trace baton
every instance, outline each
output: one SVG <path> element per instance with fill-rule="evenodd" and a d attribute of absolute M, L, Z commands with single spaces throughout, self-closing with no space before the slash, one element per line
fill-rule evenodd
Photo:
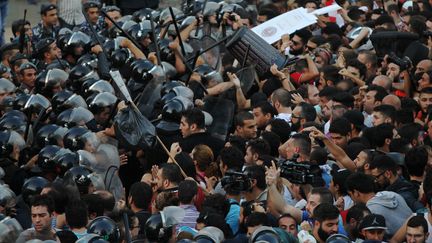
<path fill-rule="evenodd" d="M 180 33 L 176 20 L 176 18 L 173 11 L 172 7 L 169 7 L 169 9 L 171 16 L 173 20 L 173 22 L 176 32 L 178 40 L 179 40 L 179 44 L 181 48 L 182 54 L 184 56 L 186 56 L 186 54 L 183 43 L 181 38 Z"/>
<path fill-rule="evenodd" d="M 101 10 L 101 12 L 116 28 L 121 31 L 121 33 L 133 43 L 137 48 L 141 49 L 140 46 L 140 44 L 125 31 L 107 14 L 104 10 Z"/>
<path fill-rule="evenodd" d="M 105 58 L 108 60 L 107 56 L 104 50 L 101 40 L 100 40 L 98 35 L 96 31 L 91 23 L 89 19 L 89 17 L 87 13 L 83 8 L 82 11 L 82 12 L 84 16 L 86 21 L 88 24 L 91 31 L 94 36 L 94 37 L 97 42 L 101 47 L 103 51 L 103 55 L 105 55 Z"/>
<path fill-rule="evenodd" d="M 156 52 L 157 61 L 159 66 L 163 66 L 161 64 L 161 59 L 159 46 L 158 41 L 156 37 L 155 28 L 153 20 L 153 17 L 150 13 L 150 17 L 149 15 L 151 25 L 152 33 L 153 42 L 155 46 Z"/>
<path fill-rule="evenodd" d="M 21 29 L 20 32 L 19 41 L 20 45 L 19 49 L 20 53 L 23 53 L 24 49 L 25 39 L 25 26 L 26 21 L 27 9 L 25 9 L 24 12 L 23 24 Z"/>

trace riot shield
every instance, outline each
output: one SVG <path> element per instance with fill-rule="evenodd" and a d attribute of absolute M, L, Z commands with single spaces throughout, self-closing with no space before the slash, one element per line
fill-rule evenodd
<path fill-rule="evenodd" d="M 216 70 L 219 70 L 221 63 L 220 53 L 219 44 L 201 55 L 205 62 L 206 63 Z M 205 49 L 213 45 L 217 42 L 215 39 L 209 36 L 204 36 L 201 40 L 202 45 L 203 49 Z"/>
<path fill-rule="evenodd" d="M 235 105 L 231 100 L 215 97 L 207 96 L 204 101 L 204 111 L 208 112 L 213 118 L 213 122 L 207 131 L 213 135 L 223 140 L 225 140 L 229 132 L 234 115 L 235 109 Z"/>
<path fill-rule="evenodd" d="M 245 67 L 236 72 L 236 76 L 238 77 L 240 81 L 243 94 L 247 94 L 254 83 L 257 79 L 257 75 L 255 69 L 255 65 L 251 65 L 247 67 Z"/>
<path fill-rule="evenodd" d="M 143 91 L 140 95 L 139 99 L 137 103 L 137 106 L 141 112 L 145 117 L 150 118 L 156 101 L 160 99 L 160 92 L 162 85 L 166 80 L 165 73 L 161 66 L 156 66 L 150 72 L 153 76 L 153 78 L 145 87 Z"/>
<path fill-rule="evenodd" d="M 23 230 L 23 229 L 20 224 L 16 219 L 8 217 L 7 217 L 0 221 L 0 243 L 4 243 L 15 242 L 18 237 Z"/>

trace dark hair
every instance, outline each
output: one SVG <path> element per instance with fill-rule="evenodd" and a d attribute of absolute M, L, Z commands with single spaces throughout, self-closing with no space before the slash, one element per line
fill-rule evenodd
<path fill-rule="evenodd" d="M 315 121 L 317 114 L 315 109 L 313 105 L 310 104 L 305 102 L 301 102 L 299 105 L 301 108 L 301 117 L 306 119 L 306 123 L 307 122 Z"/>
<path fill-rule="evenodd" d="M 241 151 L 237 148 L 233 146 L 229 146 L 231 147 L 224 147 L 221 151 L 219 157 L 220 161 L 222 161 L 223 165 L 226 165 L 229 170 L 241 171 L 242 168 L 244 163 L 244 156 Z"/>
<path fill-rule="evenodd" d="M 283 88 L 278 88 L 280 89 L 275 90 L 272 95 L 272 100 L 274 101 L 278 101 L 281 105 L 285 107 L 290 107 L 292 104 L 292 100 L 291 102 L 292 97 L 289 91 Z"/>
<path fill-rule="evenodd" d="M 88 213 L 89 215 L 94 214 L 97 216 L 103 216 L 104 214 L 104 206 L 102 203 L 102 199 L 100 195 L 96 194 L 86 194 L 88 195 L 84 195 L 83 198 L 84 201 L 87 205 L 88 209 Z"/>
<path fill-rule="evenodd" d="M 250 179 L 255 180 L 256 180 L 256 184 L 257 188 L 262 189 L 260 190 L 265 190 L 267 186 L 266 183 L 265 176 L 265 170 L 264 166 L 254 165 L 253 165 L 245 168 L 244 173 L 248 175 Z"/>
<path fill-rule="evenodd" d="M 325 187 L 314 187 L 310 192 L 310 194 L 318 194 L 320 197 L 320 204 L 324 203 L 333 204 L 334 200 L 333 196 L 329 189 Z"/>
<path fill-rule="evenodd" d="M 267 20 L 271 19 L 277 16 L 278 16 L 278 12 L 274 9 L 266 6 L 264 7 L 259 9 L 258 11 L 258 15 L 267 16 Z"/>
<path fill-rule="evenodd" d="M 337 34 L 329 34 L 327 38 L 327 42 L 329 43 L 331 47 L 331 51 L 334 53 L 336 53 L 339 48 L 343 44 L 341 36 Z"/>
<path fill-rule="evenodd" d="M 332 173 L 332 178 L 333 184 L 340 186 L 338 192 L 342 195 L 348 195 L 348 192 L 346 187 L 345 182 L 348 177 L 348 176 L 352 174 L 352 172 L 346 169 L 342 169 L 344 170 L 335 171 L 337 172 Z"/>
<path fill-rule="evenodd" d="M 351 131 L 351 123 L 346 118 L 342 117 L 338 118 L 337 118 L 331 121 L 329 131 L 330 133 L 334 133 L 339 134 L 342 136 L 347 136 Z"/>
<path fill-rule="evenodd" d="M 383 114 L 383 116 L 390 118 L 392 122 L 394 121 L 396 113 L 396 109 L 393 106 L 385 104 L 381 104 L 383 105 L 376 106 L 373 110 L 375 112 L 379 112 Z"/>
<path fill-rule="evenodd" d="M 396 111 L 395 114 L 395 122 L 398 124 L 405 125 L 403 124 L 413 123 L 414 121 L 413 110 L 405 108 L 403 108 L 401 109 Z"/>
<path fill-rule="evenodd" d="M 355 203 L 347 212 L 345 223 L 349 224 L 351 219 L 355 219 L 358 223 L 364 218 L 364 212 L 368 212 L 369 214 L 371 213 L 368 207 L 363 203 Z"/>
<path fill-rule="evenodd" d="M 47 194 L 49 196 L 53 199 L 54 203 L 54 211 L 59 214 L 63 214 L 65 212 L 66 204 L 67 206 L 69 200 L 68 196 L 72 195 L 67 192 L 68 189 L 66 187 L 59 183 L 52 183 L 49 187 L 50 189 Z"/>
<path fill-rule="evenodd" d="M 198 191 L 198 187 L 195 181 L 187 180 L 183 180 L 185 181 L 180 182 L 178 190 L 178 196 L 180 203 L 185 204 L 190 204 L 193 198 L 197 193 Z"/>
<path fill-rule="evenodd" d="M 292 35 L 291 33 L 291 36 L 298 35 L 296 36 L 300 37 L 304 45 L 305 44 L 306 44 L 308 40 L 312 37 L 312 33 L 306 28 L 303 28 L 303 29 L 296 30 Z"/>
<path fill-rule="evenodd" d="M 417 141 L 419 134 L 423 129 L 421 125 L 417 123 L 409 123 L 411 124 L 406 124 L 399 128 L 398 133 L 399 134 L 401 138 L 405 138 L 405 139 L 409 140 L 410 144 L 413 140 L 416 140 Z"/>
<path fill-rule="evenodd" d="M 291 131 L 291 127 L 290 127 L 289 123 L 282 119 L 273 119 L 275 120 L 271 120 L 269 124 L 271 127 L 271 131 L 279 135 L 281 139 L 281 143 L 284 143 L 289 139 Z"/>
<path fill-rule="evenodd" d="M 423 36 L 424 31 L 428 30 L 427 29 L 427 27 L 425 23 L 428 20 L 423 16 L 419 15 L 415 15 L 410 17 L 409 24 L 412 32 L 413 32 L 419 35 L 420 37 Z"/>
<path fill-rule="evenodd" d="M 322 222 L 326 220 L 328 220 L 337 219 L 339 216 L 339 211 L 336 206 L 335 206 L 331 203 L 321 203 L 317 206 L 316 206 L 313 212 L 313 218 L 319 222 Z"/>
<path fill-rule="evenodd" d="M 333 101 L 338 102 L 347 107 L 348 108 L 353 108 L 354 106 L 354 96 L 348 93 L 343 91 L 344 92 L 339 92 L 335 93 L 333 97 L 332 98 Z M 345 81 L 344 79 L 343 81 Z M 342 82 L 341 80 L 340 82 Z"/>
<path fill-rule="evenodd" d="M 252 212 L 247 218 L 245 224 L 248 227 L 253 227 L 262 225 L 263 226 L 270 226 L 268 218 L 266 214 L 261 212 Z"/>
<path fill-rule="evenodd" d="M 141 182 L 136 182 L 130 186 L 129 195 L 130 196 L 134 204 L 137 208 L 142 209 L 147 211 L 150 205 L 151 199 L 152 201 L 152 196 L 153 194 L 152 189 L 147 183 Z"/>
<path fill-rule="evenodd" d="M 181 182 L 183 178 L 182 177 L 181 172 L 179 168 L 176 164 L 168 163 L 161 165 L 162 173 L 162 177 L 167 180 L 174 184 L 177 184 Z"/>
<path fill-rule="evenodd" d="M 88 208 L 85 202 L 80 200 L 76 200 L 76 201 L 71 202 L 66 209 L 65 215 L 67 223 L 70 227 L 71 228 L 81 228 L 86 227 L 88 220 Z"/>
<path fill-rule="evenodd" d="M 49 214 L 51 214 L 54 210 L 54 201 L 50 196 L 46 195 L 34 195 L 36 196 L 32 197 L 31 206 L 33 207 L 42 206 L 46 207 Z"/>
<path fill-rule="evenodd" d="M 314 43 L 318 46 L 320 46 L 326 42 L 325 38 L 321 35 L 314 35 L 316 36 L 312 36 L 309 40 L 309 41 Z M 313 2 L 315 2 L 314 0 Z"/>
<path fill-rule="evenodd" d="M 368 92 L 371 91 L 376 91 L 374 98 L 377 101 L 381 101 L 385 98 L 384 97 L 388 95 L 387 91 L 381 86 L 373 85 L 369 85 L 366 91 Z"/>
<path fill-rule="evenodd" d="M 326 149 L 324 148 L 319 147 L 313 149 L 310 155 L 310 162 L 314 164 L 322 165 L 326 164 L 326 163 L 328 159 L 328 153 Z"/>
<path fill-rule="evenodd" d="M 303 133 L 299 133 L 292 135 L 291 139 L 292 138 L 293 139 L 296 146 L 299 147 L 299 152 L 306 155 L 310 155 L 311 151 L 311 141 L 309 136 Z"/>
<path fill-rule="evenodd" d="M 375 179 L 371 176 L 360 172 L 356 172 L 348 176 L 348 177 L 346 181 L 346 187 L 348 191 L 352 191 L 356 190 L 360 192 L 361 193 L 372 193 L 375 191 L 374 184 Z"/>
<path fill-rule="evenodd" d="M 245 112 L 241 112 L 236 115 L 234 121 L 234 125 L 235 127 L 239 126 L 243 126 L 244 125 L 244 121 L 249 120 L 254 120 L 254 115 L 249 112 L 243 111 Z"/>
<path fill-rule="evenodd" d="M 115 200 L 114 195 L 110 192 L 106 190 L 99 190 L 92 193 L 94 194 L 98 194 L 101 198 L 101 204 L 103 205 L 105 213 L 106 212 L 110 212 L 114 209 L 116 201 L 115 203 Z"/>
<path fill-rule="evenodd" d="M 397 165 L 395 161 L 393 159 L 386 155 L 378 155 L 370 162 L 369 166 L 370 170 L 377 169 L 381 171 L 385 171 L 390 170 L 395 176 L 397 172 Z"/>
<path fill-rule="evenodd" d="M 342 76 L 339 73 L 340 69 L 338 67 L 331 65 L 326 65 L 328 66 L 324 66 L 321 71 L 323 73 L 323 77 L 325 80 L 325 81 L 329 80 L 333 82 L 335 84 L 342 80 Z M 330 97 L 331 98 L 333 96 L 321 94 L 321 92 L 326 92 L 324 91 L 325 87 L 322 91 L 321 89 L 319 96 L 321 97 L 322 96 Z M 333 87 L 333 90 L 331 90 L 333 95 L 337 92 L 337 89 Z"/>
<path fill-rule="evenodd" d="M 350 66 L 359 70 L 360 77 L 363 78 L 365 77 L 367 70 L 366 66 L 357 59 L 352 59 L 347 61 L 347 67 Z"/>
<path fill-rule="evenodd" d="M 269 131 L 262 131 L 260 137 L 261 138 L 267 142 L 270 148 L 270 155 L 276 157 L 279 155 L 278 149 L 281 143 L 280 138 L 280 136 L 273 132 Z"/>
<path fill-rule="evenodd" d="M 200 129 L 204 129 L 205 125 L 205 119 L 204 114 L 200 109 L 196 108 L 193 108 L 183 112 L 182 117 L 184 117 L 186 121 L 189 125 L 196 124 L 197 128 Z"/>
<path fill-rule="evenodd" d="M 16 38 L 16 34 L 14 33 L 21 32 L 22 28 L 26 27 L 24 26 L 26 25 L 30 25 L 30 22 L 27 20 L 22 19 L 18 19 L 18 20 L 12 22 L 11 29 L 12 29 L 12 33 Z"/>
<path fill-rule="evenodd" d="M 273 106 L 268 102 L 266 101 L 264 101 L 257 104 L 252 108 L 256 109 L 254 108 L 260 108 L 261 110 L 261 111 L 264 115 L 269 114 L 273 117 L 277 112 Z"/>
<path fill-rule="evenodd" d="M 225 218 L 230 210 L 230 204 L 228 200 L 229 199 L 226 199 L 224 195 L 218 193 L 214 194 L 207 195 L 202 204 L 203 211 L 205 211 L 209 208 L 217 213 L 221 215 Z"/>
<path fill-rule="evenodd" d="M 423 215 L 415 215 L 409 219 L 407 223 L 407 227 L 411 227 L 416 228 L 421 226 L 423 228 L 423 232 L 425 235 L 428 231 L 429 233 L 428 223 Z"/>
<path fill-rule="evenodd" d="M 405 164 L 407 168 L 409 175 L 417 176 L 420 177 L 424 175 L 425 168 L 427 164 L 428 160 L 428 152 L 425 146 L 417 146 L 412 148 L 406 153 L 405 158 Z"/>
<path fill-rule="evenodd" d="M 394 152 L 403 153 L 403 154 L 407 153 L 410 148 L 411 148 L 411 144 L 409 140 L 404 138 L 395 138 L 390 142 L 389 149 L 390 152 Z"/>
<path fill-rule="evenodd" d="M 384 123 L 372 128 L 372 132 L 373 130 L 372 137 L 373 135 L 371 144 L 375 148 L 384 146 L 386 138 L 387 139 L 393 139 L 393 132 L 394 126 L 393 126 L 390 124 Z"/>
<path fill-rule="evenodd" d="M 265 155 L 269 155 L 270 153 L 270 147 L 267 141 L 261 138 L 256 138 L 258 139 L 253 139 L 247 142 L 246 148 L 250 148 L 252 153 L 256 153 L 260 156 Z"/>

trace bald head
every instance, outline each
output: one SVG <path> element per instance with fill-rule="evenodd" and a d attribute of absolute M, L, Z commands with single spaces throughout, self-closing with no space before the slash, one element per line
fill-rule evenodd
<path fill-rule="evenodd" d="M 401 103 L 400 98 L 395 95 L 391 94 L 390 94 L 386 96 L 385 96 L 382 101 L 382 104 L 385 104 L 393 106 L 396 110 L 400 110 L 401 108 Z"/>
<path fill-rule="evenodd" d="M 383 87 L 387 92 L 390 92 L 392 85 L 392 81 L 388 76 L 382 75 L 378 75 L 373 79 L 372 84 Z"/>
<path fill-rule="evenodd" d="M 432 70 L 432 60 L 428 59 L 426 59 L 421 61 L 417 64 L 415 72 L 415 74 L 423 72 L 427 72 Z"/>

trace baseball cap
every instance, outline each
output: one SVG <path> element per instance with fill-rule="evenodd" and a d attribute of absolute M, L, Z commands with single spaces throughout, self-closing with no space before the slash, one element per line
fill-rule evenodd
<path fill-rule="evenodd" d="M 376 214 L 371 214 L 366 216 L 365 216 L 363 220 L 361 222 L 359 228 L 360 230 L 364 230 L 383 229 L 383 230 L 387 229 L 385 219 L 382 215 Z"/>

